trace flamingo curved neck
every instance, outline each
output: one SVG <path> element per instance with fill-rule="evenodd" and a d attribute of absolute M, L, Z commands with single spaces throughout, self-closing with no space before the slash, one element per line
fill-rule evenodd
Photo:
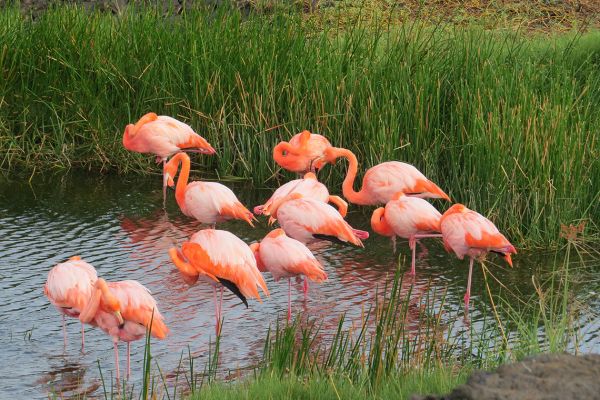
<path fill-rule="evenodd" d="M 380 207 L 373 212 L 371 220 L 371 226 L 374 231 L 380 235 L 385 236 L 391 237 L 395 236 L 395 233 L 388 223 L 385 217 L 385 212 L 383 207 Z"/>
<path fill-rule="evenodd" d="M 177 180 L 175 197 L 178 204 L 182 211 L 185 209 L 185 194 L 187 187 L 189 178 L 190 170 L 190 159 L 185 153 L 181 152 L 176 154 L 173 158 L 177 162 L 181 165 L 181 169 Z"/>
<path fill-rule="evenodd" d="M 362 205 L 369 205 L 368 196 L 363 187 L 358 193 L 354 189 L 354 181 L 355 181 L 358 169 L 358 161 L 354 153 L 347 149 L 339 148 L 334 148 L 333 152 L 336 158 L 343 157 L 347 159 L 349 164 L 347 174 L 343 182 L 342 187 L 344 197 L 351 203 Z"/>

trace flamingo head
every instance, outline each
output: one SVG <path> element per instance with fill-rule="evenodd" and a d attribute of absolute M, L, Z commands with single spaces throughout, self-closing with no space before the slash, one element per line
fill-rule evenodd
<path fill-rule="evenodd" d="M 281 167 L 289 171 L 296 172 L 303 172 L 307 170 L 307 166 L 306 157 L 303 157 L 301 150 L 287 142 L 282 141 L 273 148 L 273 157 L 276 163 Z"/>
<path fill-rule="evenodd" d="M 124 321 L 121 314 L 120 309 L 120 303 L 118 299 L 113 295 L 104 279 L 100 278 L 95 283 L 95 289 L 101 292 L 101 300 L 102 308 L 109 312 L 113 313 L 116 317 L 118 319 L 119 325 L 123 325 Z"/>

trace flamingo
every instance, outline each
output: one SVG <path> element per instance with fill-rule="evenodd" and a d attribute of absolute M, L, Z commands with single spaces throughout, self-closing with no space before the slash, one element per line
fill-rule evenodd
<path fill-rule="evenodd" d="M 323 156 L 324 149 L 331 147 L 331 143 L 324 136 L 304 130 L 291 138 L 289 142 L 282 141 L 274 147 L 273 153 L 273 157 L 277 164 L 283 168 L 290 171 L 299 173 L 312 172 L 321 168 L 326 164 L 318 159 Z"/>
<path fill-rule="evenodd" d="M 446 211 L 442 216 L 440 222 L 441 231 L 445 248 L 448 252 L 453 251 L 461 261 L 466 254 L 470 258 L 467 291 L 464 297 L 465 307 L 469 307 L 472 272 L 474 259 L 482 262 L 490 251 L 502 256 L 512 268 L 512 264 L 511 253 L 518 253 L 515 248 L 497 228 L 492 222 L 480 214 L 467 208 L 461 204 L 455 204 Z"/>
<path fill-rule="evenodd" d="M 278 228 L 272 231 L 266 235 L 260 243 L 254 243 L 249 246 L 254 253 L 258 267 L 261 272 L 270 271 L 276 281 L 282 278 L 288 278 L 288 312 L 287 314 L 288 322 L 291 321 L 291 278 L 297 276 L 303 275 L 312 281 L 319 283 L 327 279 L 327 275 L 323 270 L 322 266 L 307 247 L 300 242 L 286 235 L 283 229 Z"/>
<path fill-rule="evenodd" d="M 281 227 L 288 236 L 306 244 L 320 239 L 344 243 L 348 242 L 359 247 L 365 247 L 360 239 L 367 239 L 369 236 L 368 232 L 353 229 L 333 207 L 323 202 L 310 198 L 305 198 L 299 193 L 292 193 L 272 203 L 270 210 L 271 214 L 270 223 L 277 219 Z"/>
<path fill-rule="evenodd" d="M 269 292 L 263 277 L 258 269 L 255 257 L 249 246 L 236 236 L 228 231 L 209 229 L 204 229 L 195 233 L 188 242 L 184 242 L 180 250 L 172 247 L 169 251 L 170 258 L 183 275 L 188 283 L 193 284 L 201 277 L 213 286 L 213 297 L 215 309 L 216 327 L 216 335 L 220 336 L 220 328 L 223 285 L 240 298 L 243 303 L 248 307 L 247 298 L 255 298 L 261 303 L 258 287 L 269 297 Z M 216 284 L 221 284 L 221 300 L 217 306 Z"/>
<path fill-rule="evenodd" d="M 377 208 L 372 214 L 371 225 L 374 231 L 383 236 L 391 236 L 395 253 L 395 240 L 396 236 L 406 239 L 408 239 L 410 248 L 412 252 L 411 275 L 415 275 L 415 258 L 416 244 L 419 238 L 437 237 L 441 237 L 439 224 L 441 216 L 438 210 L 425 200 L 415 197 L 409 197 L 399 191 L 384 207 Z"/>
<path fill-rule="evenodd" d="M 318 181 L 316 175 L 311 172 L 307 172 L 302 179 L 296 179 L 286 183 L 277 189 L 265 204 L 254 207 L 254 213 L 258 215 L 262 214 L 266 215 L 270 215 L 269 210 L 270 206 L 277 200 L 291 193 L 300 193 L 305 197 L 315 198 L 326 203 L 330 202 L 338 207 L 338 212 L 345 218 L 348 206 L 346 202 L 338 196 L 331 196 L 326 186 Z"/>
<path fill-rule="evenodd" d="M 119 340 L 127 342 L 127 379 L 130 375 L 130 342 L 144 338 L 148 328 L 152 336 L 159 339 L 164 339 L 169 331 L 159 311 L 156 303 L 149 290 L 137 281 L 129 280 L 108 283 L 100 277 L 95 284 L 91 298 L 86 307 L 79 315 L 81 322 L 90 323 L 99 327 L 112 338 L 114 349 L 117 382 L 120 380 L 118 345 Z"/>
<path fill-rule="evenodd" d="M 348 171 L 342 185 L 344 197 L 351 203 L 359 205 L 376 205 L 385 204 L 392 199 L 396 193 L 401 192 L 413 197 L 426 198 L 441 198 L 450 201 L 449 197 L 435 184 L 429 180 L 413 165 L 396 161 L 390 161 L 379 164 L 367 170 L 363 178 L 363 185 L 358 193 L 353 188 L 358 168 L 358 162 L 356 156 L 348 149 L 331 147 L 324 150 L 323 160 L 329 163 L 335 163 L 336 158 L 343 157 L 349 161 Z"/>
<path fill-rule="evenodd" d="M 56 265 L 49 272 L 47 280 L 44 286 L 44 293 L 48 298 L 52 305 L 61 313 L 62 317 L 64 343 L 65 349 L 67 345 L 67 338 L 65 316 L 77 318 L 88 302 L 93 290 L 93 287 L 97 279 L 97 273 L 94 267 L 77 256 L 73 256 L 67 261 Z M 81 327 L 81 344 L 82 352 L 84 349 L 84 325 L 82 322 Z"/>
<path fill-rule="evenodd" d="M 167 164 L 165 168 L 165 174 L 168 178 L 171 186 L 174 185 L 172 178 L 177 174 L 178 165 L 182 165 L 179 177 L 177 181 L 175 197 L 178 204 L 182 212 L 187 216 L 194 218 L 202 223 L 209 224 L 214 227 L 215 223 L 231 219 L 241 219 L 253 226 L 252 219 L 256 220 L 252 213 L 244 207 L 231 190 L 222 184 L 215 182 L 210 182 L 196 181 L 188 184 L 188 180 L 190 171 L 190 157 L 185 153 L 182 152 L 175 155 Z"/>
<path fill-rule="evenodd" d="M 154 153 L 157 157 L 157 162 L 163 161 L 163 208 L 166 201 L 166 190 L 168 178 L 164 173 L 168 157 L 183 150 L 193 152 L 211 155 L 216 153 L 215 149 L 202 137 L 193 131 L 193 129 L 188 125 L 171 117 L 165 116 L 158 116 L 156 113 L 150 112 L 141 117 L 139 121 L 135 124 L 128 124 L 125 129 L 122 141 L 124 147 L 128 150 L 143 153 Z"/>

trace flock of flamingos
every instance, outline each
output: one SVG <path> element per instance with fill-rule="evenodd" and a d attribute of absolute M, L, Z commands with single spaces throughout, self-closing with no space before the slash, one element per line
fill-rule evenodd
<path fill-rule="evenodd" d="M 183 214 L 210 226 L 197 232 L 178 249 L 170 248 L 169 256 L 188 284 L 195 284 L 199 278 L 213 286 L 217 336 L 220 331 L 223 288 L 230 290 L 248 307 L 247 298 L 260 300 L 259 287 L 267 297 L 269 293 L 261 272 L 270 272 L 275 280 L 288 278 L 288 321 L 291 317 L 291 277 L 304 276 L 304 293 L 308 290 L 308 281 L 321 282 L 327 279 L 324 268 L 305 245 L 317 241 L 346 243 L 361 247 L 370 234 L 353 228 L 344 220 L 348 204 L 340 197 L 330 195 L 326 186 L 317 180 L 315 172 L 328 163 L 334 164 L 337 158 L 346 158 L 349 163 L 347 175 L 343 182 L 343 196 L 351 203 L 359 205 L 386 205 L 372 212 L 371 227 L 378 234 L 391 237 L 395 247 L 395 237 L 407 239 L 412 252 L 411 274 L 415 274 L 415 247 L 418 239 L 441 236 L 446 250 L 454 252 L 459 259 L 470 258 L 465 307 L 469 305 L 471 279 L 474 259 L 482 261 L 489 251 L 499 254 L 512 266 L 511 254 L 517 251 L 490 220 L 460 204 L 454 204 L 443 215 L 424 199 L 438 198 L 450 201 L 448 195 L 410 164 L 396 161 L 384 162 L 365 171 L 361 190 L 356 192 L 353 188 L 358 168 L 357 158 L 350 150 L 335 147 L 323 136 L 304 131 L 277 145 L 273 152 L 274 160 L 283 168 L 304 175 L 279 187 L 265 203 L 249 211 L 229 188 L 217 182 L 189 181 L 190 159 L 186 152 L 215 154 L 214 148 L 186 124 L 170 117 L 147 113 L 135 124 L 126 125 L 123 140 L 124 147 L 130 151 L 155 154 L 163 164 L 163 202 L 166 197 L 166 186 L 175 186 L 175 178 L 179 170 L 175 191 L 175 198 Z M 65 315 L 81 320 L 82 349 L 84 345 L 84 324 L 97 326 L 113 339 L 117 381 L 119 377 L 118 341 L 127 342 L 127 378 L 130 374 L 130 342 L 144 337 L 148 328 L 154 337 L 164 339 L 169 331 L 150 292 L 136 280 L 109 282 L 97 277 L 95 267 L 76 256 L 51 268 L 44 289 L 46 296 L 62 315 L 64 340 L 66 346 Z M 277 220 L 281 228 L 272 230 L 259 243 L 247 244 L 229 231 L 215 229 L 216 224 L 232 219 L 241 219 L 253 226 L 254 214 L 269 216 L 269 226 Z M 220 287 L 220 300 L 216 294 Z"/>

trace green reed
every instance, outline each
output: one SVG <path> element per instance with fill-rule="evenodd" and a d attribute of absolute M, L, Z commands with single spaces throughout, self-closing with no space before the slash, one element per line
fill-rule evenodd
<path fill-rule="evenodd" d="M 562 258 L 555 259 L 553 271 L 546 276 L 534 275 L 533 282 L 537 290 L 531 298 L 524 299 L 505 289 L 492 293 L 487 283 L 488 301 L 482 298 L 485 315 L 481 323 L 462 330 L 453 329 L 457 321 L 468 322 L 468 314 L 462 309 L 446 302 L 446 292 L 426 291 L 422 296 L 416 296 L 398 272 L 378 291 L 357 320 L 349 322 L 343 314 L 339 317 L 337 330 L 332 335 L 321 331 L 321 322 L 307 317 L 298 317 L 289 324 L 278 320 L 266 335 L 262 358 L 254 369 L 232 383 L 221 381 L 223 370 L 219 365 L 219 340 L 210 344 L 208 360 L 203 370 L 196 367 L 194 358 L 188 347 L 187 360 L 181 359 L 173 380 L 168 383 L 156 361 L 156 368 L 152 368 L 151 343 L 147 332 L 142 369 L 142 387 L 137 390 L 124 382 L 118 383 L 119 388 L 107 385 L 100 370 L 104 399 L 213 399 L 294 398 L 334 399 L 343 398 L 406 398 L 415 393 L 445 393 L 464 381 L 474 369 L 488 369 L 541 352 L 577 351 L 579 330 L 584 301 L 574 285 L 573 268 L 582 276 L 594 270 L 598 259 L 580 259 L 587 253 L 584 242 L 574 237 L 567 240 Z M 491 271 L 485 267 L 487 279 L 492 279 Z"/>
<path fill-rule="evenodd" d="M 158 172 L 152 157 L 129 153 L 120 145 L 124 126 L 149 111 L 175 116 L 191 125 L 218 149 L 218 157 L 195 156 L 193 161 L 203 173 L 248 178 L 258 185 L 277 185 L 271 150 L 276 143 L 305 128 L 326 135 L 333 143 L 356 151 L 363 169 L 390 158 L 413 163 L 454 198 L 488 216 L 518 245 L 556 245 L 561 224 L 592 220 L 600 214 L 600 32 L 558 37 L 529 37 L 515 33 L 409 22 L 390 28 L 385 24 L 356 25 L 338 29 L 335 24 L 318 25 L 294 12 L 243 17 L 237 10 L 198 11 L 174 18 L 163 17 L 159 12 L 147 9 L 115 16 L 59 6 L 33 21 L 12 9 L 0 10 L 0 170 L 33 173 L 74 168 L 102 171 Z M 336 192 L 346 167 L 339 161 L 320 176 Z M 599 231 L 586 228 L 589 236 L 597 236 Z"/>

